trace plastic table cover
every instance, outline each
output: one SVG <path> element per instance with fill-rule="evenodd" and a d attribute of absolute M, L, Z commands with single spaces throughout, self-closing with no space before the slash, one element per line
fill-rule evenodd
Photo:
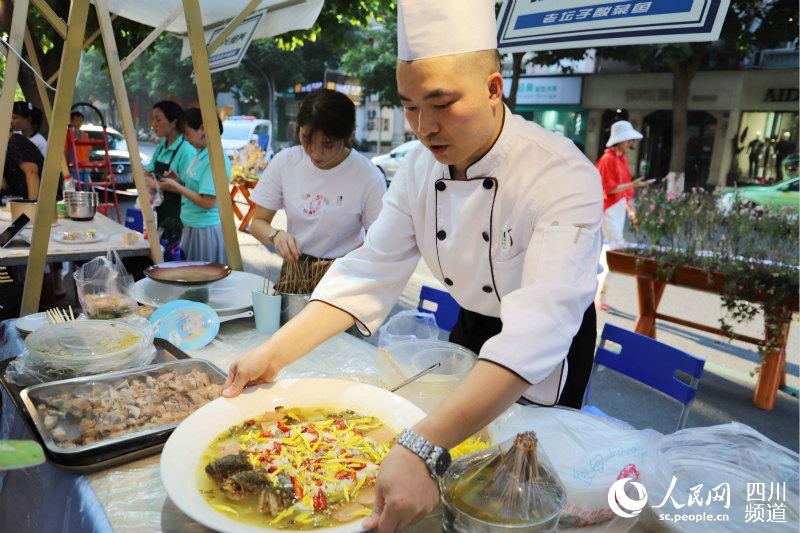
<path fill-rule="evenodd" d="M 160 454 L 114 468 L 82 476 L 66 473 L 47 464 L 7 474 L 5 486 L 0 491 L 0 531 L 28 530 L 78 532 L 137 532 L 141 531 L 186 532 L 210 531 L 184 514 L 168 499 L 160 477 L 159 466 Z M 376 367 L 377 350 L 370 343 L 344 333 L 334 337 L 282 371 L 278 378 L 317 377 L 346 378 L 383 387 L 390 385 L 383 382 Z M 266 340 L 267 336 L 257 333 L 252 318 L 223 323 L 218 337 L 203 349 L 189 352 L 192 357 L 205 359 L 226 370 L 237 357 Z M 8 401 L 3 401 L 2 437 L 12 435 L 16 438 L 32 438 L 30 431 Z M 585 533 L 605 532 L 612 533 L 641 531 L 636 521 L 619 518 L 599 525 L 580 529 Z M 441 530 L 442 517 L 441 508 L 406 531 L 435 533 Z M 19 338 L 11 320 L 3 323 L 5 357 L 13 356 Z M 504 414 L 502 420 L 518 420 L 528 408 L 514 405 Z M 9 431 L 9 421 L 15 429 Z"/>

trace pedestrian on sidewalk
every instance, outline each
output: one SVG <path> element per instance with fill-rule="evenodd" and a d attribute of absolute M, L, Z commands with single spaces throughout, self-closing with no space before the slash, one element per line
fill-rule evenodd
<path fill-rule="evenodd" d="M 626 154 L 643 136 L 627 121 L 617 121 L 611 125 L 611 134 L 606 145 L 606 149 L 596 165 L 600 174 L 603 190 L 603 221 L 602 225 L 603 243 L 600 259 L 602 271 L 598 276 L 598 290 L 594 304 L 600 309 L 605 311 L 609 308 L 606 297 L 606 280 L 608 272 L 606 252 L 624 242 L 624 229 L 628 217 L 635 224 L 636 218 L 631 202 L 636 189 L 648 186 L 653 181 L 642 178 L 632 179 Z"/>

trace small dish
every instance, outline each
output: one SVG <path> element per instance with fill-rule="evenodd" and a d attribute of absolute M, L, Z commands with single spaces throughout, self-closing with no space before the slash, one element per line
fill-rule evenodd
<path fill-rule="evenodd" d="M 224 278 L 231 274 L 231 270 L 229 266 L 213 262 L 197 261 L 175 261 L 162 263 L 148 267 L 145 271 L 145 275 L 151 279 L 162 282 L 170 283 L 189 284 L 201 284 L 216 281 Z"/>
<path fill-rule="evenodd" d="M 154 310 L 149 320 L 155 331 L 155 336 L 166 340 L 183 350 L 191 350 L 200 349 L 208 345 L 217 334 L 220 327 L 220 319 L 216 312 L 209 306 L 201 303 L 187 300 L 176 300 Z"/>
<path fill-rule="evenodd" d="M 101 241 L 106 239 L 108 236 L 103 233 L 92 230 L 81 230 L 83 231 L 67 232 L 56 232 L 52 235 L 52 239 L 57 242 L 68 244 L 83 244 Z"/>
<path fill-rule="evenodd" d="M 24 334 L 29 334 L 45 326 L 49 325 L 49 323 L 46 312 L 40 312 L 20 317 L 16 319 L 15 326 L 17 330 Z"/>

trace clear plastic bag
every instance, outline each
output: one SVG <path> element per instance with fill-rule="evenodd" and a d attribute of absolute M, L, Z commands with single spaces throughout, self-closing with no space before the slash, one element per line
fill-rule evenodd
<path fill-rule="evenodd" d="M 444 525 L 447 532 L 493 533 L 506 530 L 521 531 L 557 531 L 559 516 L 565 500 L 565 492 L 559 478 L 547 457 L 538 446 L 538 440 L 533 432 L 524 432 L 503 443 L 460 458 L 454 462 L 442 480 L 442 496 L 445 507 Z"/>
<path fill-rule="evenodd" d="M 581 527 L 599 523 L 615 517 L 607 502 L 609 488 L 619 477 L 630 477 L 636 482 L 644 467 L 643 463 L 653 442 L 662 435 L 651 429 L 638 430 L 623 422 L 609 417 L 598 417 L 578 410 L 558 407 L 554 408 L 526 407 L 515 405 L 489 425 L 490 436 L 495 442 L 507 439 L 519 432 L 535 429 L 540 443 L 559 475 L 566 492 L 566 501 L 560 520 L 561 527 Z"/>
<path fill-rule="evenodd" d="M 438 339 L 439 331 L 434 315 L 430 313 L 426 313 L 415 310 L 406 310 L 398 313 L 390 318 L 379 330 L 378 347 L 382 348 L 395 343 L 407 340 L 417 340 Z"/>
<path fill-rule="evenodd" d="M 105 321 L 93 320 L 80 320 L 47 326 L 33 333 L 26 338 L 24 351 L 7 367 L 6 374 L 12 382 L 21 386 L 145 366 L 151 363 L 157 354 L 153 342 L 154 330 L 147 320 L 138 316 L 131 316 L 122 319 Z"/>
<path fill-rule="evenodd" d="M 74 274 L 79 301 L 87 317 L 91 319 L 114 319 L 134 314 L 138 308 L 138 304 L 134 296 L 134 279 L 126 270 L 116 251 L 110 249 L 105 257 L 97 257 L 86 263 Z"/>
<path fill-rule="evenodd" d="M 661 519 L 663 515 L 727 515 L 724 530 L 731 532 L 769 531 L 784 532 L 796 532 L 800 518 L 798 476 L 798 454 L 772 441 L 748 426 L 734 422 L 728 424 L 706 427 L 689 428 L 662 437 L 654 442 L 646 458 L 640 481 L 647 491 L 647 504 L 641 512 L 640 519 L 643 527 L 685 532 L 696 532 L 699 524 L 695 521 L 682 522 Z M 766 520 L 775 509 L 779 509 L 782 520 Z"/>

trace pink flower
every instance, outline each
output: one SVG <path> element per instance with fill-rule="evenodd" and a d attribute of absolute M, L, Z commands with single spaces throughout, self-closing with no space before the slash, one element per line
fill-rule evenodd
<path fill-rule="evenodd" d="M 724 234 L 720 236 L 720 240 L 723 241 L 727 240 L 726 239 L 726 237 Z"/>
<path fill-rule="evenodd" d="M 662 217 L 660 217 L 659 220 L 659 224 L 663 224 L 665 223 L 665 219 Z"/>

